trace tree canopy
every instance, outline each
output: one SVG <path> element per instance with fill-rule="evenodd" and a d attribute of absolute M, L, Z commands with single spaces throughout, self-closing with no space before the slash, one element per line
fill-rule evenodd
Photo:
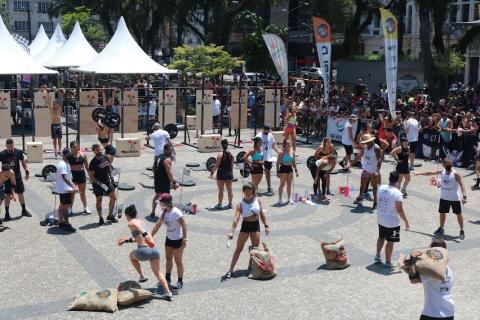
<path fill-rule="evenodd" d="M 108 39 L 107 34 L 101 24 L 97 22 L 92 18 L 91 9 L 81 6 L 79 7 L 75 7 L 72 12 L 67 13 L 63 15 L 61 24 L 63 32 L 67 34 L 70 34 L 74 27 L 76 21 L 78 21 L 86 38 L 92 46 L 98 50 L 102 46 L 105 44 Z"/>

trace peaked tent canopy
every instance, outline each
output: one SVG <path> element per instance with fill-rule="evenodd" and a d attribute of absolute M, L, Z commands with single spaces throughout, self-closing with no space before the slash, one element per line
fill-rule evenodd
<path fill-rule="evenodd" d="M 59 24 L 57 25 L 54 32 L 48 43 L 39 53 L 34 56 L 34 59 L 39 63 L 46 66 L 46 62 L 50 60 L 61 48 L 65 43 L 66 39 L 63 33 Z"/>
<path fill-rule="evenodd" d="M 52 70 L 46 69 L 31 58 L 28 53 L 23 50 L 15 41 L 7 29 L 0 15 L 0 44 L 1 42 L 0 51 L 0 74 L 6 75 L 27 74 L 56 74 L 57 72 Z"/>
<path fill-rule="evenodd" d="M 73 70 L 87 73 L 110 74 L 163 74 L 176 73 L 176 70 L 171 70 L 162 66 L 150 58 L 135 41 L 131 35 L 126 25 L 124 18 L 120 17 L 116 31 L 112 38 L 105 48 L 99 53 L 95 59 Z"/>
<path fill-rule="evenodd" d="M 49 39 L 44 29 L 43 25 L 40 25 L 40 27 L 35 38 L 32 42 L 29 47 L 30 53 L 31 56 L 35 56 L 37 54 L 48 44 L 49 40 Z"/>
<path fill-rule="evenodd" d="M 62 48 L 57 52 L 58 53 L 43 65 L 55 68 L 61 68 L 74 67 L 82 65 L 89 62 L 94 59 L 97 55 L 97 53 L 89 43 L 82 32 L 78 21 L 77 21 L 71 34 L 69 38 Z"/>

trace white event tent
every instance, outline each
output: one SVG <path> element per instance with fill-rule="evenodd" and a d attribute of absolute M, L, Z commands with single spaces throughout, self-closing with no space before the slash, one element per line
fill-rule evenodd
<path fill-rule="evenodd" d="M 40 25 L 40 27 L 35 38 L 29 46 L 30 54 L 31 56 L 35 56 L 37 54 L 48 44 L 49 40 L 49 39 L 44 29 L 43 25 Z"/>
<path fill-rule="evenodd" d="M 94 59 L 97 55 L 97 53 L 89 43 L 82 32 L 80 25 L 77 21 L 71 34 L 67 41 L 54 57 L 44 63 L 45 66 L 53 68 L 62 68 L 77 67 L 84 64 L 89 62 Z"/>
<path fill-rule="evenodd" d="M 86 73 L 109 74 L 166 74 L 177 73 L 177 71 L 165 68 L 150 58 L 135 41 L 127 28 L 124 18 L 120 17 L 117 28 L 115 33 L 110 41 L 107 45 L 92 61 L 72 70 Z"/>
<path fill-rule="evenodd" d="M 66 39 L 63 33 L 59 24 L 57 25 L 54 32 L 48 43 L 39 53 L 34 56 L 34 59 L 39 63 L 46 66 L 46 62 L 50 60 L 61 48 L 65 43 Z"/>
<path fill-rule="evenodd" d="M 57 74 L 57 72 L 52 70 L 47 69 L 32 59 L 30 55 L 19 46 L 8 31 L 1 16 L 0 17 L 0 74 L 6 75 L 29 74 Z"/>

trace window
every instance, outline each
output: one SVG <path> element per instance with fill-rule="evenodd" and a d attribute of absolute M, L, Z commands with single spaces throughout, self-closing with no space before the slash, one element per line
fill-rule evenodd
<path fill-rule="evenodd" d="M 405 20 L 406 20 L 406 26 L 405 31 L 406 29 L 406 34 L 412 34 L 412 24 L 413 8 L 412 6 L 408 6 L 407 9 L 407 16 Z"/>
<path fill-rule="evenodd" d="M 0 9 L 3 13 L 6 9 L 6 3 L 1 3 L 0 5 Z"/>
<path fill-rule="evenodd" d="M 49 9 L 51 8 L 52 4 L 48 2 L 38 2 L 38 13 L 48 13 Z"/>
<path fill-rule="evenodd" d="M 27 11 L 25 10 L 29 9 L 29 1 L 14 1 L 14 11 Z"/>
<path fill-rule="evenodd" d="M 15 31 L 21 32 L 23 31 L 27 31 L 28 29 L 28 22 L 26 21 L 15 21 L 14 23 Z"/>
<path fill-rule="evenodd" d="M 50 22 L 40 22 L 38 23 L 38 27 L 39 29 L 42 24 L 44 28 L 44 30 L 48 33 L 50 33 L 54 31 L 54 27 L 53 22 L 49 21 Z"/>
<path fill-rule="evenodd" d="M 462 7 L 462 20 L 460 21 L 464 22 L 468 22 L 469 20 L 469 6 L 470 8 L 469 4 L 463 4 Z"/>

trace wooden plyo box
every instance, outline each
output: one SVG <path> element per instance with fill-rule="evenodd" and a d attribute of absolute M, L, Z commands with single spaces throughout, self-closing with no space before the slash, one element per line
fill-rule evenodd
<path fill-rule="evenodd" d="M 195 129 L 196 127 L 196 116 L 187 116 L 187 122 L 186 120 L 187 125 L 187 129 Z"/>
<path fill-rule="evenodd" d="M 43 161 L 43 143 L 41 142 L 28 142 L 26 143 L 27 155 L 27 159 L 29 163 L 42 163 Z"/>
<path fill-rule="evenodd" d="M 140 139 L 138 138 L 117 138 L 116 141 L 117 157 L 139 157 L 140 155 Z"/>
<path fill-rule="evenodd" d="M 198 140 L 198 152 L 204 153 L 213 152 L 220 152 L 221 150 L 221 136 L 218 134 L 211 134 L 207 135 L 201 135 Z"/>
<path fill-rule="evenodd" d="M 275 141 L 277 145 L 282 144 L 283 144 L 284 136 L 284 132 L 282 131 L 273 131 L 271 132 L 274 137 Z"/>

